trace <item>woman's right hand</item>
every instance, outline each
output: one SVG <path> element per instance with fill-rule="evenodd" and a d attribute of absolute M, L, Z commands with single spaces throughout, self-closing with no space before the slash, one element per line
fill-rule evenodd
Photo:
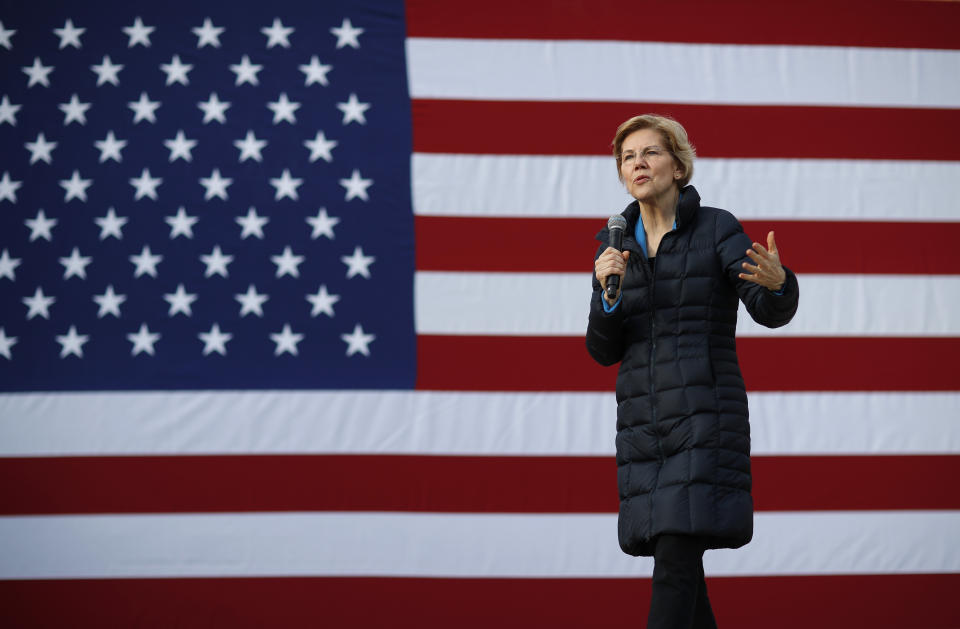
<path fill-rule="evenodd" d="M 626 270 L 626 262 L 629 258 L 630 252 L 626 251 L 621 252 L 614 248 L 609 247 L 595 260 L 595 274 L 597 278 L 604 290 L 604 298 L 606 298 L 605 290 L 607 278 L 612 275 L 619 275 L 621 279 L 620 285 L 623 286 L 623 280 Z M 616 301 L 616 297 L 614 300 L 607 300 L 611 305 Z"/>

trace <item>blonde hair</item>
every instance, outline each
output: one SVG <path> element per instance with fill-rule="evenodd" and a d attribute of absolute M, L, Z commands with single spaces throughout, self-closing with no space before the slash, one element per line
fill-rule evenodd
<path fill-rule="evenodd" d="M 623 179 L 621 171 L 622 158 L 621 153 L 623 142 L 631 133 L 644 129 L 652 129 L 658 132 L 666 143 L 665 147 L 678 163 L 684 173 L 677 181 L 678 187 L 682 188 L 688 184 L 692 178 L 694 169 L 693 163 L 696 156 L 695 148 L 690 142 L 686 131 L 680 123 L 670 118 L 653 114 L 645 114 L 633 117 L 622 123 L 617 130 L 612 145 L 617 168 L 618 178 L 622 183 Z"/>

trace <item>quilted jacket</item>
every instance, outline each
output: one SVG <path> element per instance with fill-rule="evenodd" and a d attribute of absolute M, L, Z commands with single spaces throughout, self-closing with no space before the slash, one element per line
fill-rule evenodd
<path fill-rule="evenodd" d="M 622 288 L 622 301 L 611 313 L 604 312 L 600 285 L 594 276 L 586 343 L 590 355 L 601 365 L 620 364 L 616 381 L 617 415 L 616 456 L 620 502 L 618 532 L 622 551 L 632 555 L 652 555 L 652 539 L 661 533 L 688 534 L 704 537 L 708 548 L 738 548 L 751 540 L 753 528 L 748 408 L 744 382 L 737 359 L 735 334 L 739 300 L 753 319 L 766 327 L 777 328 L 792 320 L 798 305 L 799 289 L 796 275 L 788 269 L 781 296 L 753 283 L 737 278 L 752 242 L 734 216 L 725 210 L 700 205 L 700 197 L 691 185 L 681 192 L 675 229 L 664 236 L 652 265 L 633 236 L 641 212 L 635 201 L 622 212 L 627 221 L 623 249 L 631 251 Z M 606 227 L 596 236 L 601 242 L 597 256 L 607 247 L 608 233 Z"/>

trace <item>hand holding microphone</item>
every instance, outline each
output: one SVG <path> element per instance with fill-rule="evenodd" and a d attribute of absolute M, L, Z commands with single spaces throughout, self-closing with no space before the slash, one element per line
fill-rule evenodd
<path fill-rule="evenodd" d="M 614 215 L 608 221 L 609 237 L 608 242 L 609 246 L 598 258 L 595 263 L 595 273 L 598 280 L 604 288 L 604 296 L 609 304 L 613 304 L 618 296 L 622 278 L 626 271 L 626 261 L 629 257 L 629 252 L 621 252 L 622 246 L 623 233 L 626 226 L 626 221 L 621 215 Z"/>

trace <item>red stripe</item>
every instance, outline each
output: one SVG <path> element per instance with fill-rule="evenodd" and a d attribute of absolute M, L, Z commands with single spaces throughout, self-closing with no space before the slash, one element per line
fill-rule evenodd
<path fill-rule="evenodd" d="M 960 110 L 850 107 L 751 105 L 704 105 L 665 103 L 549 102 L 414 100 L 412 107 L 415 152 L 433 153 L 568 155 L 610 155 L 614 132 L 621 122 L 640 113 L 652 112 L 673 117 L 684 125 L 701 158 L 800 158 L 845 159 L 960 160 Z M 902 128 L 906 119 L 912 132 L 900 134 L 878 133 L 878 129 Z M 615 166 L 611 158 L 611 173 L 615 175 Z M 936 138 L 936 141 L 923 141 L 919 138 Z"/>
<path fill-rule="evenodd" d="M 183 629 L 206 627 L 447 627 L 486 629 L 491 626 L 572 628 L 642 625 L 649 609 L 650 579 L 513 579 L 345 578 L 300 577 L 296 578 L 229 578 L 0 581 L 0 598 L 5 626 L 38 628 L 85 627 L 177 627 Z M 752 577 L 706 577 L 709 595 L 719 627 L 792 629 L 870 627 L 876 629 L 912 627 L 941 628 L 960 626 L 960 608 L 951 603 L 960 589 L 960 574 L 900 574 L 892 575 L 837 575 Z"/>
<path fill-rule="evenodd" d="M 406 0 L 407 34 L 412 37 L 500 38 L 509 39 L 574 39 L 708 43 L 819 45 L 960 49 L 957 31 L 960 9 L 954 2 L 869 2 L 865 0 L 838 3 L 821 0 L 766 3 L 738 0 L 719 3 L 708 0 L 688 0 L 680 4 L 644 2 L 629 5 L 575 0 L 532 0 L 524 3 L 521 10 L 511 0 L 490 0 L 480 3 L 448 2 L 444 0 Z"/>
<path fill-rule="evenodd" d="M 418 271 L 445 271 L 590 273 L 598 243 L 593 237 L 606 223 L 606 218 L 520 218 L 417 216 L 415 220 L 416 240 L 416 267 Z M 766 244 L 766 234 L 774 229 L 783 262 L 797 273 L 839 274 L 960 274 L 960 256 L 955 255 L 955 244 L 960 241 L 960 222 L 929 223 L 838 221 L 757 220 L 743 222 L 744 230 L 755 240 Z M 547 253 L 537 256 L 517 256 L 518 252 L 532 247 Z M 828 252 L 821 244 L 833 243 Z M 909 254 L 897 254 L 904 251 L 909 246 Z"/>
<path fill-rule="evenodd" d="M 31 515 L 121 513 L 182 513 L 284 511 L 381 511 L 483 513 L 615 513 L 618 508 L 614 457 L 510 457 L 355 455 L 271 456 L 178 456 L 28 458 L 0 459 L 0 515 Z M 753 458 L 755 506 L 759 511 L 960 509 L 960 484 L 945 482 L 960 477 L 960 456 L 790 456 Z"/>
<path fill-rule="evenodd" d="M 960 338 L 812 337 L 750 337 L 737 340 L 740 364 L 749 391 L 958 391 L 960 386 L 956 363 L 960 350 Z M 601 367 L 590 358 L 582 337 L 531 337 L 420 335 L 418 339 L 418 363 L 417 388 L 421 390 L 486 391 L 614 391 L 617 369 Z"/>

